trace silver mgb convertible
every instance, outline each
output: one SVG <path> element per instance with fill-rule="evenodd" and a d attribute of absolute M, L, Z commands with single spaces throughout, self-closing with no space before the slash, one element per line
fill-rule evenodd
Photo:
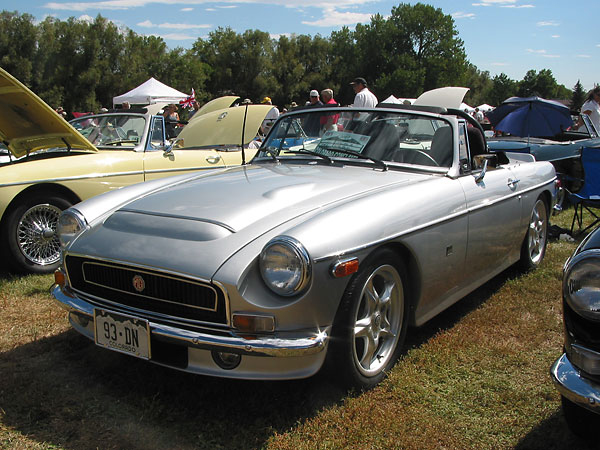
<path fill-rule="evenodd" d="M 468 115 L 449 107 L 381 105 L 375 109 L 319 108 L 282 114 L 250 164 L 152 181 L 103 194 L 67 209 L 59 219 L 59 234 L 63 250 L 61 268 L 55 273 L 54 297 L 67 311 L 71 325 L 98 345 L 184 371 L 215 376 L 250 379 L 290 379 L 310 377 L 323 368 L 330 368 L 345 385 L 366 389 L 378 383 L 399 357 L 408 327 L 421 325 L 515 262 L 527 269 L 538 267 L 545 254 L 549 213 L 554 205 L 556 191 L 554 166 L 547 162 L 535 162 L 531 155 L 503 153 L 489 154 L 481 128 Z"/>

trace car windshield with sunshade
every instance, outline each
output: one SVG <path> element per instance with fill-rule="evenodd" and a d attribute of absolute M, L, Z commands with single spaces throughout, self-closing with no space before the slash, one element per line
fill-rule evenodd
<path fill-rule="evenodd" d="M 332 161 L 332 158 L 345 158 L 438 167 L 450 167 L 452 163 L 453 148 L 452 143 L 452 131 L 450 123 L 438 116 L 421 114 L 404 111 L 369 110 L 369 111 L 318 108 L 296 114 L 287 114 L 278 122 L 261 148 L 258 157 L 282 158 L 306 154 L 310 154 Z"/>

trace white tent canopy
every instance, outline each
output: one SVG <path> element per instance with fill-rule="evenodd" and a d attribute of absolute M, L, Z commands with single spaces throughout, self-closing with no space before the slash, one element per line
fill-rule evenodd
<path fill-rule="evenodd" d="M 113 105 L 118 105 L 128 101 L 131 104 L 137 104 L 146 105 L 160 102 L 171 103 L 176 103 L 188 97 L 188 95 L 166 85 L 162 83 L 154 78 L 150 78 L 150 79 L 128 92 L 113 98 Z"/>

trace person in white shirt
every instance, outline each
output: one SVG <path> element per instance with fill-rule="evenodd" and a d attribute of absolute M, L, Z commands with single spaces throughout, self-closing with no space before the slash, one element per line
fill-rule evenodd
<path fill-rule="evenodd" d="M 366 80 L 362 77 L 358 77 L 350 83 L 353 87 L 355 94 L 355 98 L 352 107 L 374 107 L 378 104 L 378 100 L 376 96 L 368 89 Z"/>
<path fill-rule="evenodd" d="M 261 128 L 263 135 L 266 135 L 277 119 L 280 115 L 279 111 L 277 107 L 273 106 L 273 108 L 268 112 L 263 121 Z M 264 97 L 260 104 L 272 105 L 271 97 Z"/>
<path fill-rule="evenodd" d="M 593 124 L 596 129 L 596 131 L 600 132 L 600 86 L 596 86 L 589 94 L 586 101 L 581 108 L 581 113 L 589 116 Z M 575 127 L 577 129 L 583 125 L 581 118 Z"/>

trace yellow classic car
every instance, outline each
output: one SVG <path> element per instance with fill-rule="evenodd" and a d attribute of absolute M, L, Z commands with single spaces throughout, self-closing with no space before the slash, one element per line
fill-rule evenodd
<path fill-rule="evenodd" d="M 162 115 L 156 115 L 161 105 L 151 105 L 139 110 L 116 110 L 108 113 L 84 116 L 68 123 L 48 105 L 19 81 L 0 68 L 0 141 L 9 152 L 0 159 L 0 248 L 5 263 L 16 272 L 50 273 L 59 265 L 60 245 L 55 233 L 58 217 L 61 211 L 76 203 L 101 193 L 132 184 L 191 171 L 222 168 L 248 161 L 256 151 L 247 148 L 272 106 L 256 105 L 245 107 L 234 107 L 203 113 L 182 129 L 176 141 L 170 142 L 166 136 L 167 123 Z"/>

